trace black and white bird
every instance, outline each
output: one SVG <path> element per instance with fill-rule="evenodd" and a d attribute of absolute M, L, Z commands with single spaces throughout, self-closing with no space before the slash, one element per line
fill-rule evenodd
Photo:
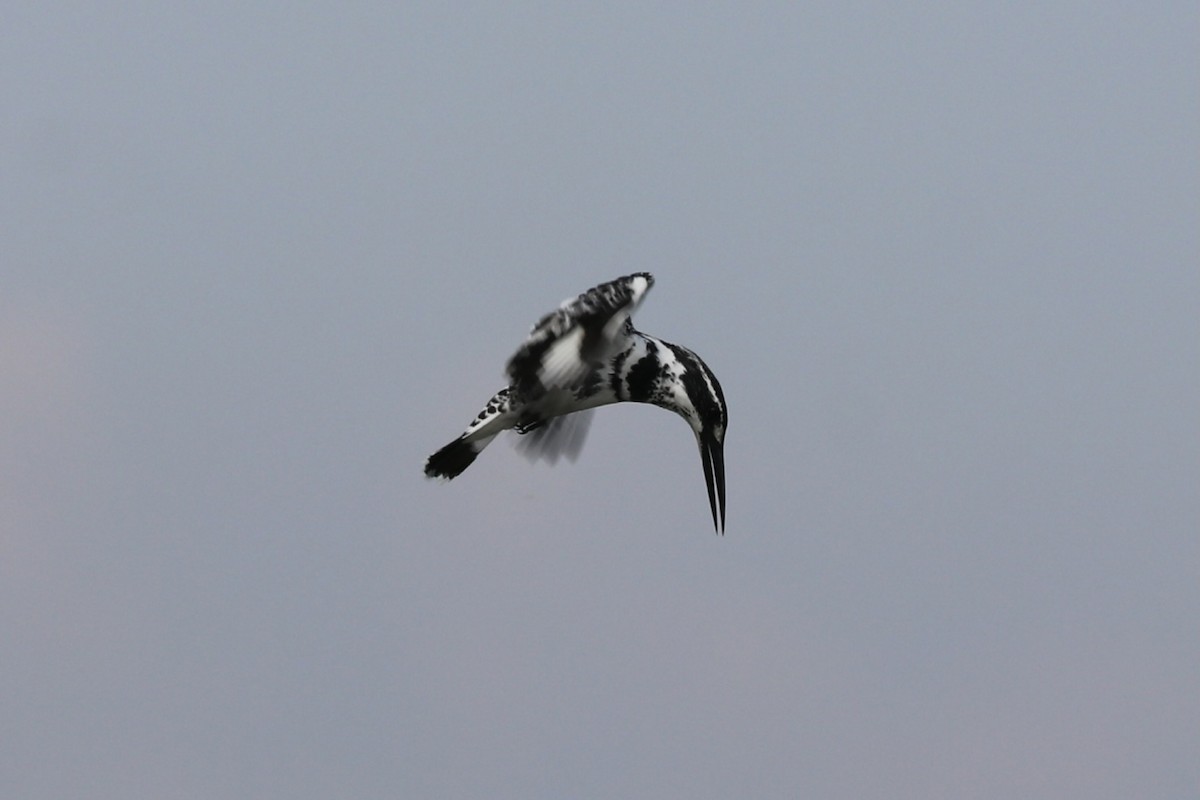
<path fill-rule="evenodd" d="M 497 392 L 459 437 L 429 457 L 424 467 L 425 476 L 451 479 L 462 473 L 500 432 L 512 428 L 530 438 L 522 442 L 530 455 L 554 462 L 563 453 L 573 460 L 581 448 L 593 408 L 617 402 L 650 403 L 677 413 L 690 424 L 699 446 L 714 525 L 718 532 L 724 532 L 725 486 L 723 443 L 727 425 L 727 409 L 721 386 L 710 368 L 692 351 L 635 330 L 630 318 L 654 282 L 649 273 L 637 273 L 599 285 L 563 303 L 558 309 L 542 318 L 506 365 L 509 385 Z"/>

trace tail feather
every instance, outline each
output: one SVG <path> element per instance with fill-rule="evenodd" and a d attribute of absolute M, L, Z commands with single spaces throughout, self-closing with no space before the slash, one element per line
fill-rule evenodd
<path fill-rule="evenodd" d="M 463 435 L 429 456 L 424 469 L 425 476 L 452 479 L 460 474 L 470 466 L 495 435 L 469 440 Z"/>

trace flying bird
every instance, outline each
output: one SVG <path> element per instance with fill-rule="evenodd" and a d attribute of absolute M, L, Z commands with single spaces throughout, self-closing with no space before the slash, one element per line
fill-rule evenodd
<path fill-rule="evenodd" d="M 693 351 L 635 330 L 630 318 L 655 281 L 649 273 L 636 273 L 597 286 L 561 304 L 559 308 L 542 318 L 510 359 L 506 369 L 509 385 L 497 392 L 459 437 L 430 456 L 424 467 L 425 476 L 451 479 L 461 474 L 499 433 L 510 428 L 530 438 L 522 441 L 528 454 L 554 462 L 563 453 L 573 460 L 581 448 L 593 408 L 619 402 L 649 403 L 679 414 L 691 427 L 698 442 L 715 530 L 723 533 L 725 516 L 725 483 L 723 445 L 727 424 L 727 409 L 721 386 L 710 368 Z"/>

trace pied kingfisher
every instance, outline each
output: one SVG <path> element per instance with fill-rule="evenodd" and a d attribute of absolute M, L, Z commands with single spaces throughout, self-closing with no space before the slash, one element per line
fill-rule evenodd
<path fill-rule="evenodd" d="M 424 470 L 426 476 L 451 479 L 462 473 L 500 432 L 512 428 L 531 437 L 522 443 L 529 456 L 543 456 L 552 463 L 564 452 L 572 461 L 582 446 L 592 408 L 621 401 L 650 403 L 679 414 L 692 427 L 699 446 L 715 529 L 724 531 L 725 493 L 723 442 L 727 425 L 727 410 L 720 383 L 706 364 L 692 351 L 634 330 L 630 317 L 654 282 L 649 273 L 637 273 L 599 285 L 567 301 L 540 320 L 507 364 L 508 386 L 496 393 L 460 436 L 428 458 Z"/>

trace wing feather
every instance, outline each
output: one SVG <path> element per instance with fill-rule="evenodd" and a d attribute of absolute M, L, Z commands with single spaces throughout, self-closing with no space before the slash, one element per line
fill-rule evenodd
<path fill-rule="evenodd" d="M 558 309 L 542 318 L 509 361 L 506 370 L 511 384 L 526 402 L 534 401 L 551 391 L 573 389 L 583 384 L 617 347 L 626 334 L 630 318 L 653 283 L 650 273 L 636 273 L 600 285 L 564 302 Z"/>
<path fill-rule="evenodd" d="M 517 439 L 517 446 L 522 455 L 532 461 L 543 460 L 552 465 L 556 463 L 560 457 L 565 456 L 569 461 L 574 462 L 582 450 L 592 418 L 593 410 L 589 409 L 562 416 L 554 417 L 527 431 Z"/>

